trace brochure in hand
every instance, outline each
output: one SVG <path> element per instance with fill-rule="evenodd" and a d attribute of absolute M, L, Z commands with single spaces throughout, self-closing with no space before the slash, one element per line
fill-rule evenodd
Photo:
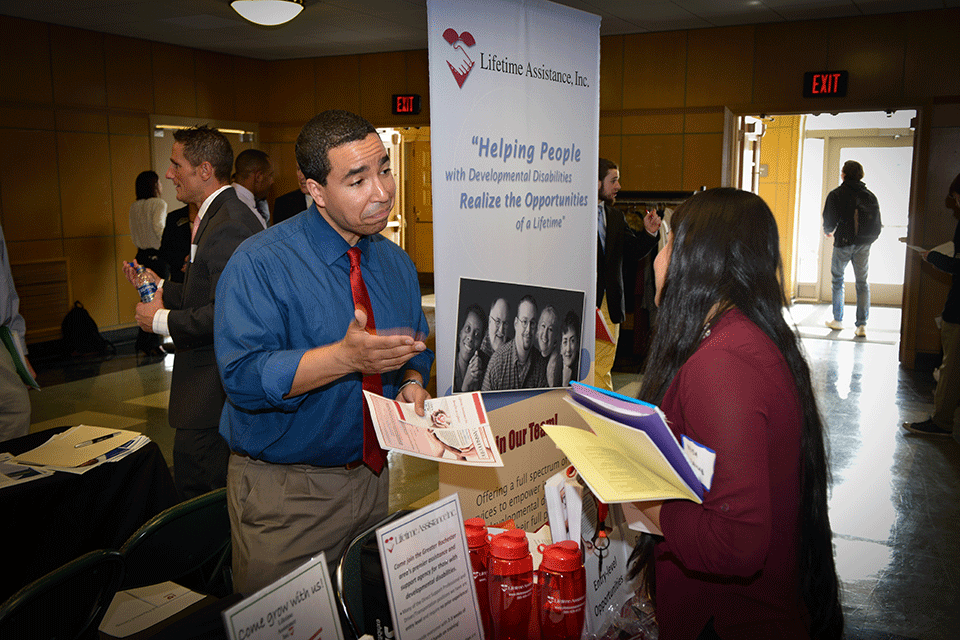
<path fill-rule="evenodd" d="M 654 405 L 579 383 L 572 383 L 566 399 L 586 422 L 591 431 L 571 426 L 542 425 L 544 430 L 568 457 L 592 492 L 603 502 L 610 503 L 671 499 L 687 499 L 701 504 L 705 488 L 701 482 L 704 472 L 695 468 L 667 425 L 663 413 Z"/>
<path fill-rule="evenodd" d="M 424 406 L 426 415 L 418 416 L 412 403 L 401 403 L 370 392 L 364 391 L 380 446 L 385 449 L 396 451 L 412 456 L 454 464 L 473 466 L 502 467 L 503 463 L 496 445 L 480 393 L 459 394 L 426 400 Z"/>

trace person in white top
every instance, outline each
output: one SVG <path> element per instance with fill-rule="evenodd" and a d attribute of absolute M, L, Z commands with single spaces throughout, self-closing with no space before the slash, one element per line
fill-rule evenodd
<path fill-rule="evenodd" d="M 151 170 L 141 172 L 137 177 L 135 185 L 136 199 L 129 209 L 129 221 L 132 241 L 138 250 L 136 257 L 137 262 L 150 268 L 163 277 L 167 270 L 165 263 L 156 264 L 160 261 L 158 252 L 166 218 L 167 204 L 161 197 L 162 189 L 158 174 Z"/>
<path fill-rule="evenodd" d="M 162 190 L 158 174 L 151 170 L 140 172 L 135 181 L 136 199 L 129 210 L 129 219 L 132 241 L 138 250 L 134 261 L 151 269 L 162 278 L 169 278 L 169 267 L 159 254 L 159 249 L 166 219 L 167 203 L 160 197 Z M 148 356 L 162 356 L 161 344 L 163 339 L 159 336 L 138 329 L 136 347 L 137 353 L 141 351 Z"/>
<path fill-rule="evenodd" d="M 268 154 L 262 151 L 254 149 L 248 149 L 239 153 L 236 158 L 232 185 L 236 191 L 239 199 L 249 207 L 261 222 L 264 229 L 268 226 L 270 215 L 268 203 L 266 199 L 274 182 L 274 173 Z"/>

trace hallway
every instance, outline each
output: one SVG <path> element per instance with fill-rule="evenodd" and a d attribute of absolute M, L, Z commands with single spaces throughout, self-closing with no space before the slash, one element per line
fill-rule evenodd
<path fill-rule="evenodd" d="M 803 339 L 829 436 L 833 483 L 830 507 L 849 638 L 875 640 L 905 638 L 921 640 L 956 640 L 960 631 L 960 443 L 947 439 L 927 439 L 904 432 L 901 422 L 923 420 L 932 409 L 934 382 L 930 372 L 901 370 L 898 361 L 899 309 L 873 307 L 866 339 L 853 337 L 852 327 L 834 333 L 822 326 L 829 313 L 829 306 L 797 304 L 791 312 Z M 138 361 L 127 344 L 118 346 L 120 354 L 107 361 L 95 361 L 65 366 L 55 362 L 36 362 L 43 391 L 32 394 L 34 431 L 64 424 L 86 423 L 139 430 L 157 442 L 170 461 L 173 435 L 166 422 L 166 407 L 173 357 Z M 435 499 L 437 488 L 437 464 L 391 454 L 391 510 Z M 637 387 L 634 374 L 615 374 L 617 389 L 630 394 Z"/>

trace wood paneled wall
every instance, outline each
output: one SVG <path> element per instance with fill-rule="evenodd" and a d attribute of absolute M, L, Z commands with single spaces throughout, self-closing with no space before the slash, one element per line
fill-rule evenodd
<path fill-rule="evenodd" d="M 119 280 L 118 263 L 132 254 L 127 218 L 135 174 L 150 166 L 148 114 L 261 122 L 259 146 L 272 155 L 276 173 L 275 196 L 295 188 L 293 145 L 302 123 L 326 107 L 356 110 L 380 127 L 429 125 L 429 82 L 426 50 L 266 62 L 0 16 L 0 130 L 8 151 L 0 160 L 0 216 L 13 261 L 69 257 L 74 297 L 84 302 L 102 328 L 129 325 L 136 293 Z M 724 107 L 736 114 L 783 113 L 929 107 L 935 103 L 960 102 L 960 50 L 954 44 L 960 8 L 841 19 L 602 37 L 600 154 L 620 162 L 625 190 L 686 190 L 723 183 Z M 802 99 L 801 80 L 806 70 L 848 69 L 851 80 L 847 99 Z M 409 92 L 425 96 L 423 113 L 414 120 L 390 115 L 390 95 Z"/>
<path fill-rule="evenodd" d="M 138 172 L 151 168 L 149 115 L 153 113 L 191 117 L 259 121 L 264 119 L 268 64 L 263 62 L 0 16 L 0 130 L 6 151 L 0 159 L 0 217 L 13 263 L 68 257 L 73 298 L 82 301 L 102 330 L 132 324 L 136 293 L 119 272 L 120 261 L 132 259 L 136 250 L 129 237 L 128 209 L 135 197 L 134 180 Z"/>

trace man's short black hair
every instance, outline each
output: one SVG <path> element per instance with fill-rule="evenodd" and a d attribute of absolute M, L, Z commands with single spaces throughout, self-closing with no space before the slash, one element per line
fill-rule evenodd
<path fill-rule="evenodd" d="M 598 180 L 602 182 L 606 177 L 611 170 L 618 170 L 618 165 L 612 161 L 604 158 L 599 158 L 599 175 Z"/>
<path fill-rule="evenodd" d="M 329 151 L 345 144 L 365 139 L 371 133 L 376 134 L 376 130 L 370 122 L 360 116 L 344 110 L 327 110 L 315 116 L 302 129 L 296 141 L 295 150 L 297 162 L 301 171 L 307 179 L 312 179 L 325 187 L 330 170 Z"/>
<path fill-rule="evenodd" d="M 849 160 L 844 163 L 842 169 L 842 173 L 845 175 L 844 180 L 853 180 L 858 181 L 862 180 L 864 173 L 862 165 L 858 161 Z"/>
<path fill-rule="evenodd" d="M 209 162 L 214 171 L 214 175 L 219 182 L 224 183 L 229 182 L 233 165 L 233 153 L 231 145 L 225 136 L 219 130 L 203 125 L 175 130 L 173 136 L 175 141 L 183 145 L 183 154 L 192 167 L 198 167 L 204 162 Z"/>
<path fill-rule="evenodd" d="M 256 172 L 264 172 L 270 169 L 269 155 L 261 150 L 253 149 L 246 149 L 236 156 L 234 177 L 241 180 L 249 175 Z"/>

